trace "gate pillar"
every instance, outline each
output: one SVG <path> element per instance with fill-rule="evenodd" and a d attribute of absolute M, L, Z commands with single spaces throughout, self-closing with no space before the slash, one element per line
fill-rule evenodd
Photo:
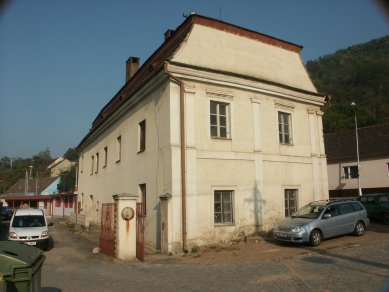
<path fill-rule="evenodd" d="M 117 213 L 116 224 L 116 258 L 124 260 L 135 260 L 136 256 L 136 215 L 135 217 L 136 209 L 136 204 L 138 196 L 130 194 L 119 194 L 113 196 L 116 206 Z"/>

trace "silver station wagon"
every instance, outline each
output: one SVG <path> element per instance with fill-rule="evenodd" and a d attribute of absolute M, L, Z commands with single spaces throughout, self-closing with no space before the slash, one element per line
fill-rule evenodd
<path fill-rule="evenodd" d="M 362 236 L 369 225 L 369 220 L 366 209 L 359 201 L 353 200 L 336 200 L 334 201 L 329 200 L 325 201 L 316 201 L 302 207 L 290 217 L 280 222 L 273 230 L 274 238 L 281 241 L 300 243 L 309 243 L 313 246 L 319 246 L 322 240 L 333 237 L 353 233 L 357 236 Z"/>

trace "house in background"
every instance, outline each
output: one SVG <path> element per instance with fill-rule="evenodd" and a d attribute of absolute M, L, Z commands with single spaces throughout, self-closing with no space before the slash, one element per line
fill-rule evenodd
<path fill-rule="evenodd" d="M 93 123 L 90 131 L 77 146 L 80 154 L 78 188 L 80 212 L 91 220 L 100 224 L 102 204 L 113 202 L 113 195 L 124 193 L 138 195 L 138 199 L 145 207 L 145 243 L 152 248 L 173 251 L 196 245 L 218 243 L 270 228 L 301 206 L 309 202 L 328 198 L 327 169 L 322 130 L 322 107 L 325 102 L 325 96 L 317 92 L 305 68 L 300 54 L 302 47 L 285 41 L 214 19 L 192 14 L 175 31 L 167 30 L 164 42 L 138 70 L 139 59 L 135 57 L 128 58 L 126 83 L 112 99 L 103 107 Z M 167 199 L 166 219 L 161 218 L 161 199 Z M 161 228 L 161 220 L 167 223 Z"/>
<path fill-rule="evenodd" d="M 58 192 L 58 185 L 60 181 L 60 177 L 52 177 L 48 178 L 35 178 L 21 179 L 8 189 L 4 194 L 0 195 L 0 198 L 5 200 L 10 208 L 18 208 L 27 207 L 44 209 L 46 214 L 49 216 L 53 215 L 56 216 L 69 216 L 75 212 L 76 204 L 76 195 L 72 194 L 62 194 Z"/>
<path fill-rule="evenodd" d="M 51 175 L 51 177 L 59 177 L 62 172 L 70 170 L 71 168 L 75 163 L 70 161 L 67 159 L 62 157 L 58 157 L 54 162 L 47 167 L 48 170 L 49 168 Z"/>
<path fill-rule="evenodd" d="M 360 160 L 360 183 L 363 194 L 383 192 L 389 192 L 389 124 L 373 126 L 358 129 L 359 152 Z M 325 145 L 327 157 L 329 185 L 329 193 L 331 198 L 340 197 L 358 197 L 358 172 L 356 142 L 356 134 L 355 130 L 348 130 L 342 132 L 326 134 L 324 136 Z"/>

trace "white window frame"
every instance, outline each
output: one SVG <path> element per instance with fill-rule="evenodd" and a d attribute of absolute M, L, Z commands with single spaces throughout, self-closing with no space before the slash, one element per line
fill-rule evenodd
<path fill-rule="evenodd" d="M 122 139 L 120 134 L 118 137 L 117 135 L 116 142 L 116 161 L 117 163 L 120 162 L 121 158 L 121 150 L 122 146 L 121 148 Z"/>
<path fill-rule="evenodd" d="M 146 128 L 147 122 L 146 124 L 146 119 L 145 119 L 140 122 L 139 121 L 138 128 L 138 153 L 144 152 L 146 149 Z M 143 144 L 142 141 L 142 137 L 143 139 Z"/>
<path fill-rule="evenodd" d="M 279 143 L 283 145 L 293 145 L 293 117 L 292 112 L 286 110 L 280 109 L 281 110 L 277 110 L 277 123 L 278 139 Z M 284 128 L 285 122 L 281 121 L 281 117 L 287 115 L 288 119 L 288 126 L 289 134 L 288 132 L 289 137 L 289 141 L 286 141 L 286 137 L 285 139 L 286 133 L 284 132 Z M 282 124 L 282 131 L 280 131 L 280 127 Z"/>
<path fill-rule="evenodd" d="M 223 100 L 211 98 L 209 100 L 208 122 L 209 120 L 209 133 L 211 138 L 216 139 L 223 139 L 227 140 L 231 139 L 231 102 L 227 100 Z M 225 125 L 221 125 L 221 121 L 223 116 L 225 116 L 225 120 L 226 135 L 222 136 L 221 132 L 221 128 L 225 127 L 223 126 Z M 220 105 L 225 105 L 226 107 L 226 111 L 225 115 L 220 115 Z M 211 113 L 211 109 L 214 102 L 216 105 L 216 113 Z M 217 131 L 216 135 L 212 135 L 212 127 L 216 127 L 216 131 Z M 212 124 L 211 119 L 212 121 L 212 116 L 216 116 L 216 124 Z"/>
<path fill-rule="evenodd" d="M 106 168 L 107 167 L 108 155 L 108 147 L 106 147 L 108 146 L 104 147 L 104 159 L 103 168 Z"/>
<path fill-rule="evenodd" d="M 97 151 L 96 156 L 96 165 L 95 174 L 97 174 L 99 169 L 99 154 Z"/>
<path fill-rule="evenodd" d="M 293 188 L 285 188 L 284 191 L 284 213 L 285 217 L 289 217 L 291 216 L 293 212 L 290 207 L 290 200 L 289 196 L 291 192 L 294 192 L 295 196 L 294 202 L 295 201 L 294 211 L 295 213 L 298 209 L 299 193 L 299 189 Z M 287 205 L 286 203 L 287 201 Z"/>
<path fill-rule="evenodd" d="M 352 179 L 357 179 L 358 177 L 358 166 L 356 165 L 349 165 L 347 166 L 343 166 L 342 169 L 343 174 L 343 178 L 347 180 Z M 352 177 L 352 173 L 351 169 L 355 169 L 356 168 L 357 170 L 357 175 L 354 177 Z"/>
<path fill-rule="evenodd" d="M 213 191 L 213 224 L 216 226 L 234 225 L 236 220 L 235 215 L 236 214 L 235 209 L 235 190 L 231 188 L 225 189 L 227 188 L 215 188 L 211 191 Z M 225 223 L 223 214 L 228 212 L 223 212 L 223 193 L 227 192 L 230 193 L 230 206 L 231 212 L 230 210 L 231 216 L 231 220 L 230 222 L 226 222 Z M 221 211 L 216 213 L 215 208 L 215 204 L 216 204 L 215 200 L 215 196 L 217 192 L 221 192 Z M 221 218 L 221 222 L 216 222 L 216 214 L 219 213 L 222 215 Z"/>
<path fill-rule="evenodd" d="M 91 170 L 90 175 L 93 175 L 94 173 L 94 157 L 92 154 L 91 159 Z"/>

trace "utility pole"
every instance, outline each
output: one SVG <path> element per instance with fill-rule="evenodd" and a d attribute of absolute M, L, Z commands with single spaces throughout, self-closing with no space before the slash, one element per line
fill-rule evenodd
<path fill-rule="evenodd" d="M 356 109 L 356 105 L 353 101 L 351 104 L 351 105 L 354 109 L 354 115 L 355 129 L 356 143 L 357 161 L 358 179 L 358 195 L 360 198 L 363 194 L 362 193 L 360 175 L 360 167 L 359 150 L 358 131 L 357 116 Z"/>

